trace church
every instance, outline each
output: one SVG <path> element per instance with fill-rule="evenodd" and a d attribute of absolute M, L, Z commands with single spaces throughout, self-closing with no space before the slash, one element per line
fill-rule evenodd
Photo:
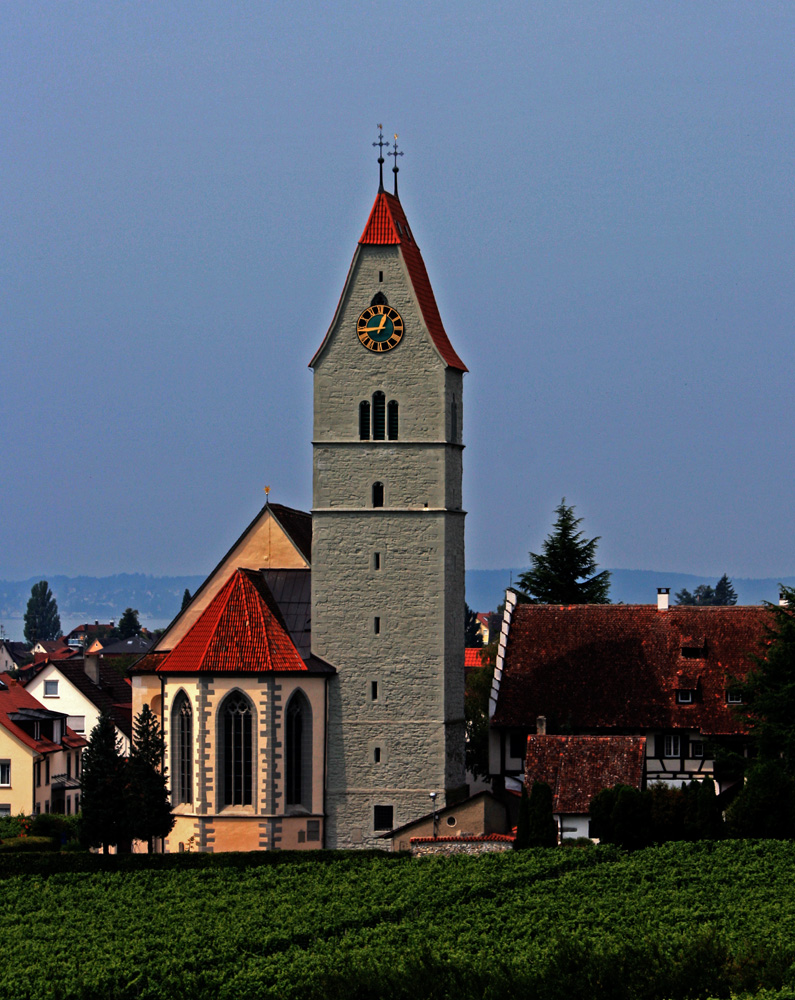
<path fill-rule="evenodd" d="M 148 703 L 160 720 L 167 742 L 167 763 L 176 823 L 164 849 L 206 851 L 386 847 L 383 835 L 428 813 L 433 792 L 440 807 L 466 797 L 464 754 L 464 515 L 462 499 L 463 364 L 446 334 L 421 254 L 397 194 L 397 142 L 394 146 L 394 194 L 384 190 L 383 136 L 379 136 L 379 187 L 328 331 L 310 362 L 314 381 L 312 514 L 267 503 L 132 674 L 134 716 Z"/>

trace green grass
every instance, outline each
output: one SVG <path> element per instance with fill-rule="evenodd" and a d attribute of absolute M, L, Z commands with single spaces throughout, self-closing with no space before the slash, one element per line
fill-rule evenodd
<path fill-rule="evenodd" d="M 610 847 L 581 851 L 545 850 L 455 858 L 343 857 L 320 864 L 307 860 L 253 868 L 225 867 L 15 876 L 2 882 L 0 996 L 31 999 L 164 998 L 243 1000 L 266 998 L 407 998 L 527 998 L 531 1000 L 670 1000 L 747 995 L 772 1000 L 795 1000 L 795 844 L 780 842 L 669 844 L 627 856 Z"/>

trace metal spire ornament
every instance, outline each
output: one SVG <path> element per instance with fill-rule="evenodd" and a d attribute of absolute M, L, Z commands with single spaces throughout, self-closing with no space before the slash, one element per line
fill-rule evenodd
<path fill-rule="evenodd" d="M 379 193 L 384 192 L 383 177 L 383 169 L 384 159 L 382 150 L 385 145 L 388 149 L 389 143 L 384 141 L 384 138 L 382 130 L 383 126 L 379 122 L 377 126 L 379 129 L 379 141 L 371 144 L 379 147 L 379 156 L 378 160 L 379 166 Z"/>
<path fill-rule="evenodd" d="M 397 142 L 398 134 L 394 134 L 394 140 L 393 150 L 387 154 L 394 157 L 395 163 L 393 168 L 394 180 L 394 194 L 397 199 L 398 196 L 398 179 L 397 177 L 399 169 L 397 165 L 397 157 L 405 154 L 402 151 L 398 152 Z"/>

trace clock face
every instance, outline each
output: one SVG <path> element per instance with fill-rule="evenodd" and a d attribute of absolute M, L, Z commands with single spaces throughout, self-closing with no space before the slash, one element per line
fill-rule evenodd
<path fill-rule="evenodd" d="M 404 330 L 402 317 L 394 308 L 384 305 L 375 305 L 369 307 L 362 312 L 357 322 L 357 334 L 360 341 L 367 349 L 376 352 L 385 352 L 391 350 L 399 343 L 403 336 Z"/>

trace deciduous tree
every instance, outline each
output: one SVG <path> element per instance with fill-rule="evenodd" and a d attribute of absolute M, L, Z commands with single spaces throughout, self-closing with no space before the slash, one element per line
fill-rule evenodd
<path fill-rule="evenodd" d="M 141 626 L 139 621 L 137 609 L 133 609 L 129 606 L 125 610 L 119 621 L 117 628 L 118 634 L 120 639 L 128 639 L 140 635 L 141 631 Z"/>
<path fill-rule="evenodd" d="M 45 579 L 33 585 L 24 618 L 24 635 L 27 642 L 33 644 L 39 641 L 56 639 L 61 636 L 61 624 L 56 601 Z"/>
<path fill-rule="evenodd" d="M 578 529 L 583 519 L 575 517 L 573 506 L 566 505 L 564 497 L 556 510 L 557 518 L 552 532 L 544 542 L 542 554 L 530 553 L 532 567 L 519 578 L 519 587 L 531 602 L 546 604 L 608 604 L 610 575 L 606 570 L 596 573 L 597 565 L 595 557 L 599 536 L 587 541 Z"/>

